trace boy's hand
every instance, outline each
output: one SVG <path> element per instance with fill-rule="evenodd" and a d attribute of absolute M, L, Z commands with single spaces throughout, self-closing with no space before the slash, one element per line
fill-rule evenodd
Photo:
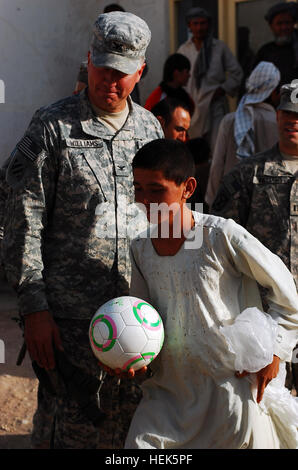
<path fill-rule="evenodd" d="M 268 365 L 267 366 L 256 373 L 258 385 L 257 396 L 257 403 L 260 403 L 263 397 L 263 396 L 265 389 L 269 382 L 277 376 L 279 369 L 279 365 L 280 361 L 279 357 L 274 355 L 272 363 Z M 236 372 L 236 377 L 241 378 L 247 376 L 249 373 L 245 371 L 241 374 Z"/>
<path fill-rule="evenodd" d="M 135 370 L 131 368 L 127 371 L 124 371 L 119 368 L 117 369 L 112 369 L 107 366 L 99 361 L 98 362 L 98 363 L 102 369 L 103 368 L 109 375 L 114 376 L 116 376 L 120 378 L 134 378 L 135 376 L 139 376 L 144 375 L 147 371 L 147 366 L 145 366 L 137 371 L 133 371 Z"/>

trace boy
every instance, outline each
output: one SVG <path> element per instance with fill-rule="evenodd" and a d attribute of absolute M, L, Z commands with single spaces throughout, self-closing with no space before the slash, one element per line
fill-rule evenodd
<path fill-rule="evenodd" d="M 163 318 L 165 329 L 165 341 L 161 353 L 151 366 L 154 375 L 143 383 L 143 398 L 133 418 L 126 442 L 126 448 L 204 448 L 208 449 L 281 448 L 279 437 L 269 414 L 263 412 L 259 405 L 266 385 L 274 378 L 285 360 L 290 360 L 292 350 L 297 342 L 298 321 L 296 289 L 291 275 L 281 260 L 267 249 L 244 229 L 232 221 L 191 211 L 185 204 L 196 188 L 194 161 L 184 143 L 164 139 L 154 141 L 144 146 L 136 155 L 132 163 L 133 169 L 136 202 L 144 204 L 149 222 L 155 222 L 155 229 L 147 237 L 143 234 L 133 240 L 131 247 L 132 269 L 131 295 L 147 300 L 157 309 Z M 257 403 L 253 398 L 249 382 L 236 376 L 233 356 L 219 330 L 220 326 L 231 323 L 247 306 L 262 309 L 257 282 L 268 289 L 269 314 L 280 324 L 272 363 L 257 373 L 258 387 Z M 173 210 L 158 212 L 156 204 Z"/>

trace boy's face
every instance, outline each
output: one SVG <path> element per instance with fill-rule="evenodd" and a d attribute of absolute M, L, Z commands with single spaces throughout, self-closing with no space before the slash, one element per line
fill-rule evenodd
<path fill-rule="evenodd" d="M 174 182 L 165 178 L 162 171 L 158 170 L 153 170 L 138 168 L 133 169 L 134 178 L 135 198 L 136 203 L 142 203 L 145 207 L 148 221 L 152 223 L 157 223 L 156 217 L 157 205 L 161 205 L 158 214 L 158 223 L 159 223 L 167 219 L 171 219 L 178 213 L 182 206 L 195 190 L 196 183 L 194 178 L 188 178 L 188 180 L 180 185 L 178 185 Z M 171 209 L 170 214 L 167 210 L 167 207 Z"/>

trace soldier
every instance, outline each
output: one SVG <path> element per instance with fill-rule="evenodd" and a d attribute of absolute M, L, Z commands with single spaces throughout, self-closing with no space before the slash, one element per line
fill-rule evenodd
<path fill-rule="evenodd" d="M 297 254 L 298 240 L 298 156 L 298 84 L 284 85 L 281 89 L 281 100 L 277 113 L 277 119 L 279 134 L 279 142 L 272 148 L 255 156 L 246 159 L 234 167 L 232 171 L 225 176 L 212 206 L 211 213 L 227 218 L 231 218 L 242 225 L 274 253 L 280 257 L 291 272 L 297 287 L 298 283 L 298 258 Z M 293 360 L 292 373 L 288 372 L 287 383 L 288 388 L 294 387 L 298 392 L 298 362 Z"/>
<path fill-rule="evenodd" d="M 24 136 L 13 151 L 6 176 L 10 188 L 3 246 L 6 273 L 18 296 L 20 313 L 24 320 L 24 336 L 31 358 L 41 371 L 52 371 L 55 366 L 55 350 L 62 350 L 72 365 L 92 377 L 99 376 L 100 369 L 89 345 L 88 332 L 90 320 L 100 305 L 114 297 L 127 294 L 130 269 L 128 246 L 129 242 L 123 233 L 124 202 L 128 205 L 134 201 L 131 161 L 137 150 L 149 141 L 164 136 L 158 121 L 151 113 L 132 102 L 129 96 L 135 85 L 140 80 L 145 64 L 145 51 L 150 41 L 151 33 L 146 23 L 134 14 L 123 12 L 113 12 L 100 15 L 94 25 L 88 60 L 88 87 L 79 94 L 69 97 L 36 112 Z M 110 416 L 105 426 L 96 427 L 69 393 L 59 394 L 54 398 L 41 383 L 38 394 L 38 407 L 34 417 L 32 443 L 35 448 L 48 447 L 51 436 L 53 448 L 89 448 L 123 446 L 122 441 L 112 442 L 103 434 L 116 426 L 118 433 L 123 431 L 121 416 Z M 119 404 L 118 390 L 111 377 L 104 385 L 103 402 L 116 411 Z M 96 403 L 96 392 L 89 396 L 88 404 Z M 128 421 L 132 411 L 128 408 L 122 412 Z M 130 397 L 125 395 L 125 401 L 130 402 Z"/>

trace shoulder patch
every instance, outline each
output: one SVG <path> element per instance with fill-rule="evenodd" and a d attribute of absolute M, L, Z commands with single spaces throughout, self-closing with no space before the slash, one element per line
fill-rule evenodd
<path fill-rule="evenodd" d="M 37 156 L 41 153 L 42 149 L 42 148 L 38 146 L 35 142 L 33 142 L 29 136 L 26 136 L 22 138 L 22 139 L 16 146 L 19 151 L 33 162 L 36 160 Z"/>
<path fill-rule="evenodd" d="M 42 152 L 44 150 L 40 147 L 27 136 L 25 136 L 16 146 L 10 158 L 6 173 L 6 181 L 10 186 L 14 188 L 18 188 L 22 183 L 29 172 L 33 169 L 34 163 Z"/>

